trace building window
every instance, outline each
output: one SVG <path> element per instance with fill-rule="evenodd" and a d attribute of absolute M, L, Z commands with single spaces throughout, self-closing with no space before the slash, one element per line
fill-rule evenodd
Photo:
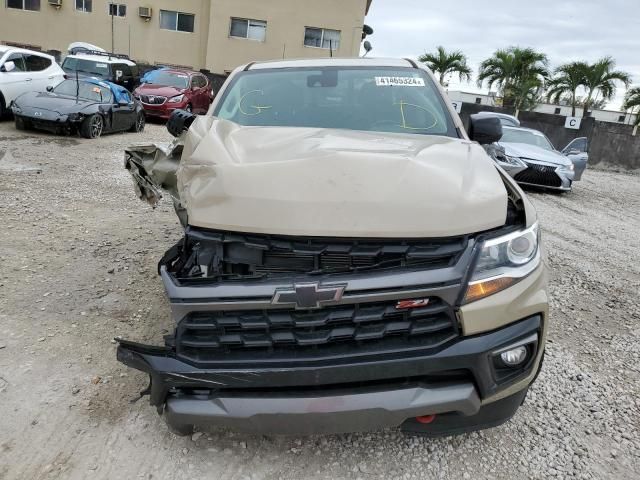
<path fill-rule="evenodd" d="M 173 11 L 160 10 L 160 28 L 169 30 L 194 33 L 194 25 L 195 15 L 191 14 Z"/>
<path fill-rule="evenodd" d="M 479 104 L 477 105 L 481 104 L 482 100 L 482 98 L 480 97 L 476 97 L 475 102 L 475 104 Z"/>
<path fill-rule="evenodd" d="M 126 4 L 123 4 L 109 3 L 108 7 L 109 7 L 108 13 L 112 16 L 125 17 L 126 17 Z"/>
<path fill-rule="evenodd" d="M 558 108 L 555 108 L 554 114 L 558 115 L 561 114 L 561 108 L 557 107 Z"/>
<path fill-rule="evenodd" d="M 92 0 L 75 0 L 76 6 L 76 10 L 84 12 L 92 12 Z"/>
<path fill-rule="evenodd" d="M 267 22 L 259 20 L 235 18 L 231 18 L 230 36 L 234 37 L 243 38 L 261 41 L 265 41 Z"/>
<path fill-rule="evenodd" d="M 40 0 L 6 0 L 6 4 L 7 8 L 12 8 L 24 10 L 35 11 L 40 11 Z"/>
<path fill-rule="evenodd" d="M 306 27 L 305 29 L 304 46 L 323 48 L 334 50 L 338 50 L 340 46 L 340 31 L 320 28 Z"/>
<path fill-rule="evenodd" d="M 620 115 L 618 118 L 618 122 L 625 122 L 626 118 L 626 115 Z"/>

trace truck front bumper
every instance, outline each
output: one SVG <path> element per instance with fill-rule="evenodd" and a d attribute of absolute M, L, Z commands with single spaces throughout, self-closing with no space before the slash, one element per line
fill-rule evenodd
<path fill-rule="evenodd" d="M 491 332 L 457 339 L 436 352 L 427 354 L 415 351 L 401 355 L 395 353 L 381 354 L 369 358 L 347 357 L 330 361 L 304 362 L 294 366 L 253 366 L 249 364 L 205 368 L 197 368 L 176 358 L 170 347 L 153 347 L 120 340 L 118 360 L 150 375 L 150 400 L 175 430 L 186 432 L 195 425 L 221 426 L 257 434 L 305 434 L 354 432 L 401 426 L 411 432 L 438 435 L 456 433 L 497 425 L 509 419 L 524 399 L 527 389 L 539 370 L 542 355 L 544 334 L 544 315 L 534 315 L 518 322 Z M 509 369 L 499 363 L 499 353 L 516 345 L 527 345 L 528 357 L 522 365 Z M 437 415 L 436 420 L 421 424 L 414 418 Z M 517 392 L 511 394 L 514 385 L 523 385 Z M 510 394 L 505 399 L 499 395 L 507 389 Z"/>

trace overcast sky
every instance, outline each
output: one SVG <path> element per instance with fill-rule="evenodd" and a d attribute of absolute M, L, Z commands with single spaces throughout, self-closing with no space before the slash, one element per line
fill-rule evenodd
<path fill-rule="evenodd" d="M 534 48 L 547 54 L 553 67 L 574 60 L 594 61 L 604 56 L 613 56 L 617 62 L 617 68 L 631 73 L 635 84 L 640 84 L 640 0 L 489 0 L 481 2 L 476 0 L 374 0 L 365 22 L 374 28 L 374 34 L 369 39 L 374 47 L 371 56 L 416 57 L 427 51 L 434 51 L 439 44 L 450 50 L 462 50 L 474 71 L 474 79 L 471 83 L 458 84 L 456 79 L 451 80 L 449 90 L 484 91 L 476 87 L 475 78 L 479 63 L 498 49 L 514 45 Z M 620 108 L 624 90 L 618 89 L 618 94 L 608 108 Z"/>

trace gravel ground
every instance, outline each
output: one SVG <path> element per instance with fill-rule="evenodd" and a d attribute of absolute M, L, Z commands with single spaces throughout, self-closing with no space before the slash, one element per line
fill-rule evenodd
<path fill-rule="evenodd" d="M 142 341 L 158 341 L 172 327 L 160 280 L 154 273 L 159 256 L 182 235 L 175 216 L 167 203 L 153 211 L 134 197 L 131 181 L 122 167 L 122 147 L 138 140 L 169 140 L 165 129 L 151 124 L 144 134 L 109 135 L 96 141 L 15 131 L 11 121 L 0 122 L 0 458 L 0 479 L 72 478 L 217 479 L 296 479 L 549 478 L 638 478 L 640 470 L 640 176 L 591 170 L 569 195 L 531 193 L 540 215 L 551 274 L 552 322 L 545 368 L 513 421 L 492 430 L 436 440 L 404 436 L 395 430 L 366 434 L 300 438 L 246 436 L 223 431 L 198 432 L 190 439 L 172 436 L 145 399 L 133 403 L 147 378 L 117 363 L 112 338 L 117 335 Z"/>

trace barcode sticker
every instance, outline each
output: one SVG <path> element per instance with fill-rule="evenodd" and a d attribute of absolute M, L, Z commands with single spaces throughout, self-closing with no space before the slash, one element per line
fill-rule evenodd
<path fill-rule="evenodd" d="M 407 86 L 424 87 L 425 85 L 424 79 L 417 77 L 375 77 L 376 86 Z"/>

